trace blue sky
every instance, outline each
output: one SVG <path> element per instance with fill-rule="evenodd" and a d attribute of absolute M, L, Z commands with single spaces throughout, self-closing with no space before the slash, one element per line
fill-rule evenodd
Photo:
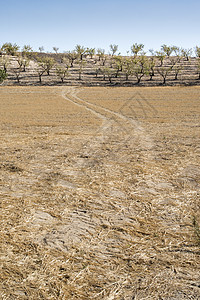
<path fill-rule="evenodd" d="M 46 51 L 52 51 L 53 46 L 58 46 L 61 52 L 74 49 L 76 43 L 88 47 L 104 48 L 108 52 L 110 43 L 119 45 L 119 51 L 124 55 L 133 43 L 144 43 L 146 51 L 151 48 L 158 50 L 162 44 L 175 45 L 190 48 L 200 44 L 200 37 L 199 33 L 200 25 L 200 0 L 170 0 L 166 1 L 150 0 L 142 0 L 138 1 L 132 0 L 88 0 L 84 1 L 78 0 L 12 0 L 0 0 L 1 23 L 0 30 L 0 45 L 5 42 L 15 42 L 19 45 L 30 44 L 36 50 L 43 45 Z"/>

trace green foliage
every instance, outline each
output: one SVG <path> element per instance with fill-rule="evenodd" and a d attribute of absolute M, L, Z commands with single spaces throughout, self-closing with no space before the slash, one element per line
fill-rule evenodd
<path fill-rule="evenodd" d="M 116 54 L 114 53 L 116 53 L 118 49 L 118 45 L 114 44 L 111 44 L 110 47 L 111 52 L 112 56 Z"/>
<path fill-rule="evenodd" d="M 166 82 L 166 79 L 169 73 L 170 73 L 172 69 L 171 65 L 170 67 L 163 67 L 157 68 L 157 72 L 162 76 L 163 80 L 163 84 L 167 83 Z"/>
<path fill-rule="evenodd" d="M 4 69 L 5 72 L 7 72 L 7 69 L 10 64 L 10 57 L 7 55 L 3 55 L 0 59 L 0 65 L 2 65 Z"/>
<path fill-rule="evenodd" d="M 103 75 L 103 80 L 106 80 L 106 76 L 107 76 L 110 83 L 112 83 L 112 78 L 115 77 L 116 72 L 115 70 L 108 67 L 103 67 L 101 68 L 101 72 Z"/>
<path fill-rule="evenodd" d="M 91 60 L 92 59 L 94 54 L 95 54 L 95 48 L 87 48 L 85 52 L 86 54 L 90 55 Z"/>
<path fill-rule="evenodd" d="M 85 47 L 82 46 L 77 44 L 75 48 L 76 53 L 77 53 L 81 60 L 83 59 L 83 55 L 84 55 L 86 50 Z"/>
<path fill-rule="evenodd" d="M 117 79 L 119 72 L 122 72 L 123 71 L 124 59 L 122 56 L 118 55 L 119 56 L 115 56 L 113 57 L 114 63 L 114 67 L 116 70 L 116 76 L 115 76 Z"/>
<path fill-rule="evenodd" d="M 45 57 L 38 59 L 39 64 L 41 68 L 45 70 L 47 73 L 47 75 L 50 75 L 50 70 L 54 67 L 55 63 L 55 60 L 53 58 L 46 56 Z"/>
<path fill-rule="evenodd" d="M 151 57 L 150 57 L 147 63 L 148 70 L 150 78 L 150 80 L 152 80 L 154 75 L 155 75 L 155 65 L 156 67 L 155 57 L 153 56 Z"/>
<path fill-rule="evenodd" d="M 166 54 L 164 52 L 160 51 L 156 51 L 156 56 L 157 58 L 160 62 L 160 66 L 162 66 L 165 58 L 166 56 Z"/>
<path fill-rule="evenodd" d="M 62 83 L 64 82 L 64 78 L 68 75 L 68 71 L 67 68 L 62 67 L 58 66 L 56 69 L 56 73 L 57 75 L 60 79 Z"/>
<path fill-rule="evenodd" d="M 126 57 L 124 61 L 124 70 L 126 77 L 126 81 L 128 81 L 129 75 L 130 77 L 133 73 L 133 59 L 128 57 Z"/>
<path fill-rule="evenodd" d="M 5 70 L 0 69 L 0 83 L 1 83 L 7 78 L 7 74 Z"/>
<path fill-rule="evenodd" d="M 42 66 L 41 68 L 41 64 L 39 63 L 36 69 L 36 71 L 39 77 L 39 81 L 41 84 L 42 80 L 42 76 L 45 72 L 45 70 Z"/>
<path fill-rule="evenodd" d="M 178 74 L 180 74 L 180 73 L 183 69 L 184 68 L 183 65 L 175 65 L 173 68 L 175 75 L 174 81 L 175 80 L 179 79 L 178 78 Z"/>
<path fill-rule="evenodd" d="M 191 55 L 192 57 L 192 52 L 193 52 L 191 48 L 189 49 L 180 48 L 182 49 L 180 51 L 182 56 L 186 58 L 186 59 L 188 62 Z"/>
<path fill-rule="evenodd" d="M 17 61 L 20 69 L 24 68 L 23 69 L 24 73 L 26 71 L 26 67 L 28 67 L 30 63 L 30 61 L 29 57 L 25 55 L 24 57 L 22 54 L 18 54 L 17 57 Z"/>
<path fill-rule="evenodd" d="M 104 58 L 105 54 L 105 50 L 100 48 L 97 49 L 97 54 L 99 58 L 99 61 Z"/>
<path fill-rule="evenodd" d="M 198 58 L 200 58 L 200 47 L 196 46 L 195 49 L 195 53 Z"/>
<path fill-rule="evenodd" d="M 16 44 L 8 43 L 4 43 L 1 48 L 1 52 L 4 54 L 11 55 L 13 56 L 16 55 L 19 50 L 20 47 Z"/>
<path fill-rule="evenodd" d="M 197 73 L 199 76 L 198 80 L 200 80 L 200 58 L 198 58 L 196 70 L 197 70 Z"/>
<path fill-rule="evenodd" d="M 78 63 L 79 65 L 79 72 L 78 70 L 79 74 L 79 80 L 83 79 L 81 77 L 83 70 L 84 65 L 85 67 L 86 61 L 82 59 L 83 60 L 80 59 Z"/>
<path fill-rule="evenodd" d="M 149 70 L 148 59 L 143 55 L 139 57 L 135 57 L 135 59 L 133 61 L 133 75 L 135 75 L 137 79 L 137 83 L 139 84 L 141 80 L 141 79 L 144 75 L 148 75 L 149 74 Z"/>
<path fill-rule="evenodd" d="M 39 48 L 40 53 L 44 52 L 44 48 L 45 47 L 41 46 Z"/>
<path fill-rule="evenodd" d="M 156 55 L 154 49 L 149 49 L 149 51 L 153 57 L 154 56 Z"/>
<path fill-rule="evenodd" d="M 53 49 L 57 55 L 59 48 L 57 47 L 53 47 Z"/>
<path fill-rule="evenodd" d="M 29 45 L 24 45 L 22 49 L 22 56 L 31 58 L 31 55 L 33 51 L 32 47 Z"/>
<path fill-rule="evenodd" d="M 144 45 L 142 44 L 138 44 L 136 43 L 132 45 L 131 48 L 131 52 L 132 52 L 134 56 L 136 56 L 142 52 L 144 48 Z"/>
<path fill-rule="evenodd" d="M 165 44 L 164 43 L 161 47 L 161 52 L 162 52 L 168 57 L 172 54 L 174 50 L 174 46 L 168 46 Z"/>
<path fill-rule="evenodd" d="M 71 64 L 71 67 L 73 67 L 74 62 L 77 58 L 78 60 L 79 55 L 75 50 L 73 51 L 69 51 L 65 52 L 67 58 Z"/>

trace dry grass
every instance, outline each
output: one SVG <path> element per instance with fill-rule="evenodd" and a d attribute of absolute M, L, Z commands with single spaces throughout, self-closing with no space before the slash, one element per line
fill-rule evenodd
<path fill-rule="evenodd" d="M 0 91 L 0 109 L 1 145 L 0 152 L 1 238 L 0 243 L 1 251 L 0 294 L 2 299 L 102 299 L 110 300 L 151 299 L 200 299 L 199 258 L 200 254 L 199 241 L 200 207 L 199 195 L 200 181 L 199 150 L 200 88 L 113 88 L 27 87 L 2 87 Z"/>

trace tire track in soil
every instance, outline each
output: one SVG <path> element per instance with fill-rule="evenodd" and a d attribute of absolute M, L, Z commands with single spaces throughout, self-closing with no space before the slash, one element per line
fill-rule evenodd
<path fill-rule="evenodd" d="M 66 90 L 62 90 L 62 95 L 66 100 L 70 101 L 75 104 L 86 109 L 95 114 L 99 117 L 104 121 L 104 123 L 101 128 L 102 132 L 108 129 L 108 127 L 114 124 L 115 127 L 120 126 L 127 132 L 132 136 L 137 136 L 139 139 L 140 144 L 141 148 L 148 150 L 151 150 L 153 147 L 153 141 L 151 137 L 146 133 L 144 128 L 143 128 L 139 122 L 122 114 L 103 107 L 89 102 L 86 100 L 84 100 L 77 96 L 77 93 L 81 91 L 83 89 L 79 88 L 78 90 L 73 87 L 71 87 Z M 148 160 L 153 159 L 152 153 L 148 152 L 147 155 Z M 72 99 L 66 96 L 66 91 L 68 95 L 74 99 Z M 105 127 L 105 121 L 107 121 L 107 125 Z M 129 128 L 129 130 L 128 130 L 124 128 Z M 120 122 L 123 121 L 123 123 Z M 106 134 L 106 132 L 103 133 Z"/>
<path fill-rule="evenodd" d="M 111 159 L 113 158 L 113 164 L 116 164 L 116 172 L 123 171 L 123 166 L 121 166 L 121 159 L 125 143 L 130 142 L 129 147 L 134 149 L 134 144 L 136 140 L 140 147 L 145 149 L 145 160 L 151 160 L 154 158 L 148 150 L 152 149 L 153 143 L 142 127 L 139 122 L 129 118 L 117 112 L 99 106 L 91 103 L 78 97 L 77 94 L 81 89 L 76 90 L 74 87 L 69 87 L 62 90 L 61 94 L 63 98 L 82 108 L 83 108 L 94 114 L 102 120 L 102 125 L 96 134 L 102 133 L 100 137 L 92 136 L 92 141 L 88 141 L 75 153 L 76 157 L 73 161 L 73 166 L 76 170 L 80 170 L 81 175 L 83 168 L 86 177 L 89 177 L 92 183 L 95 176 L 100 181 L 102 180 L 97 177 L 100 176 L 104 177 L 103 173 L 107 174 L 107 171 L 110 167 L 108 163 L 108 158 L 102 157 L 102 143 L 109 144 L 112 139 L 116 142 L 118 142 L 121 152 L 115 153 Z M 100 196 L 95 198 L 95 200 L 90 203 L 91 210 L 95 216 L 95 223 L 98 227 L 102 222 L 102 215 L 106 209 L 109 214 L 113 224 L 119 225 L 119 223 L 123 223 L 122 218 L 124 218 L 123 213 L 123 209 L 127 210 L 127 207 L 121 208 L 121 201 L 126 198 L 126 194 L 118 190 L 119 182 L 114 180 L 112 187 L 114 192 L 115 198 L 119 200 L 119 203 L 110 200 L 105 190 L 100 191 Z M 94 237 L 94 227 L 89 225 L 93 217 L 87 214 L 83 216 L 82 212 L 77 210 L 70 213 L 70 224 L 75 224 L 75 230 L 71 232 L 74 236 L 74 240 L 80 239 L 81 232 L 89 238 L 93 235 Z M 77 191 L 80 196 L 84 198 L 89 194 L 94 196 L 93 185 L 89 185 L 85 188 L 78 188 Z M 109 253 L 111 249 L 109 249 L 105 246 L 101 245 L 104 249 L 104 254 Z M 126 159 L 130 159 L 131 151 L 128 151 L 127 155 Z M 93 166 L 92 162 L 98 157 L 97 167 L 95 162 Z M 84 157 L 83 152 L 89 155 L 89 159 Z M 121 134 L 119 134 L 120 126 L 123 126 Z M 128 139 L 124 135 L 130 135 Z M 128 212 L 126 219 L 130 217 Z M 98 165 L 99 161 L 101 161 L 101 165 Z M 79 159 L 81 155 L 83 157 Z M 99 171 L 101 168 L 102 172 Z"/>

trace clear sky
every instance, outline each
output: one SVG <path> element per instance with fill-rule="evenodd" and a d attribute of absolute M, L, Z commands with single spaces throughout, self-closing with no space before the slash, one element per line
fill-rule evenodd
<path fill-rule="evenodd" d="M 0 0 L 0 13 L 1 17 L 0 34 L 0 44 L 7 42 L 16 43 L 21 46 L 29 43 L 36 50 L 42 45 L 46 51 L 52 51 L 53 46 L 59 47 L 60 52 L 74 49 L 76 43 L 88 47 L 104 48 L 108 52 L 110 43 L 119 45 L 119 51 L 124 55 L 133 43 L 144 43 L 146 51 L 151 48 L 158 50 L 162 44 L 174 45 L 181 46 L 185 48 L 192 48 L 197 45 L 200 46 L 200 0 L 169 0 L 165 1 L 151 0 L 78 0 Z"/>

